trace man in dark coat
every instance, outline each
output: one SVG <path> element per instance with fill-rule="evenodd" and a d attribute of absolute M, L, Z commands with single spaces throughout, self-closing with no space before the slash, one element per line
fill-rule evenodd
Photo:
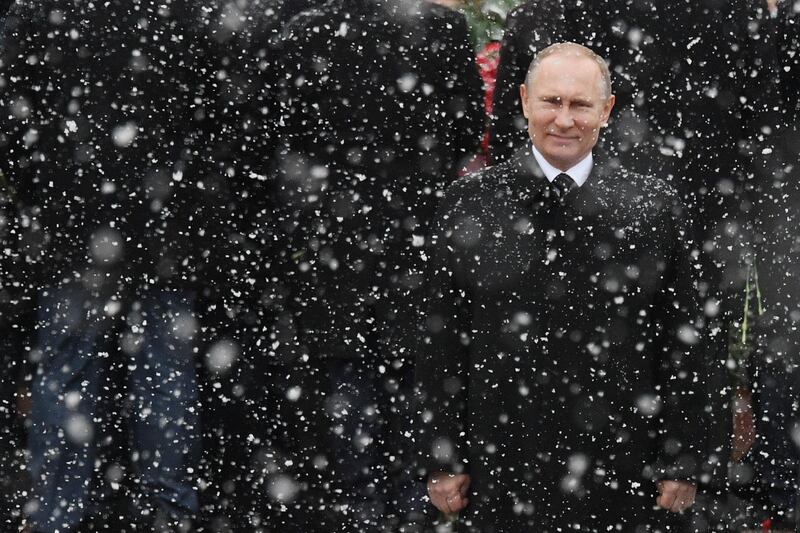
<path fill-rule="evenodd" d="M 577 2 L 573 0 L 529 0 L 509 14 L 502 46 L 490 133 L 490 156 L 493 162 L 502 162 L 527 142 L 516 89 L 535 53 L 551 43 L 566 40 L 588 45 L 607 57 L 615 83 L 617 102 L 614 120 L 603 135 L 602 145 L 627 168 L 647 174 L 653 172 L 670 183 L 694 214 L 692 233 L 703 244 L 701 297 L 707 304 L 708 350 L 717 354 L 710 361 L 727 360 L 727 328 L 739 306 L 745 278 L 742 257 L 746 247 L 752 186 L 748 177 L 759 170 L 761 152 L 769 153 L 771 136 L 780 120 L 774 111 L 778 103 L 775 59 L 759 2 L 747 0 L 651 1 L 629 3 L 619 0 L 603 2 Z M 730 417 L 717 415 L 729 410 L 730 390 L 726 370 L 717 362 L 709 365 L 709 394 L 717 401 L 707 421 L 714 427 L 708 449 L 726 458 L 731 430 Z M 713 489 L 724 492 L 727 469 L 711 468 Z"/>
<path fill-rule="evenodd" d="M 14 4 L 9 16 L 2 59 L 4 84 L 2 96 L 4 154 L 2 169 L 16 190 L 20 206 L 20 247 L 28 268 L 25 281 L 38 301 L 38 319 L 31 358 L 38 367 L 33 381 L 29 439 L 33 492 L 27 508 L 33 531 L 71 531 L 97 511 L 93 504 L 101 494 L 115 494 L 125 470 L 115 467 L 95 475 L 99 449 L 109 428 L 120 428 L 120 409 L 128 410 L 135 478 L 133 499 L 142 505 L 135 515 L 145 530 L 183 526 L 198 509 L 196 482 L 200 448 L 198 389 L 195 367 L 198 327 L 197 302 L 233 298 L 231 258 L 239 258 L 235 201 L 240 194 L 238 177 L 213 165 L 217 84 L 225 74 L 210 18 L 219 14 L 192 2 L 127 2 L 77 3 L 61 0 Z M 208 361 L 211 368 L 222 373 L 236 353 L 217 350 Z M 121 373 L 128 377 L 124 394 L 117 385 Z"/>
<path fill-rule="evenodd" d="M 478 532 L 619 531 L 675 531 L 675 514 L 691 506 L 705 442 L 701 415 L 706 404 L 703 376 L 704 359 L 698 349 L 699 308 L 693 271 L 696 245 L 689 236 L 687 216 L 675 190 L 661 179 L 636 174 L 599 155 L 595 161 L 591 152 L 615 102 L 604 61 L 588 49 L 569 43 L 546 48 L 532 65 L 521 95 L 532 145 L 524 146 L 508 161 L 457 182 L 447 190 L 435 220 L 433 242 L 428 256 L 430 278 L 425 317 L 427 337 L 418 354 L 422 459 L 433 504 L 446 514 L 460 512 L 461 530 Z"/>
<path fill-rule="evenodd" d="M 275 351 L 287 352 L 312 368 L 318 384 L 308 384 L 303 390 L 317 390 L 329 420 L 323 422 L 331 474 L 342 496 L 329 489 L 324 496 L 332 509 L 351 509 L 339 517 L 367 525 L 392 513 L 383 503 L 387 464 L 405 456 L 408 449 L 400 442 L 382 448 L 385 423 L 399 403 L 384 397 L 412 380 L 402 378 L 411 366 L 408 336 L 413 299 L 408 294 L 419 286 L 418 254 L 441 191 L 454 178 L 462 160 L 477 148 L 482 126 L 481 85 L 463 16 L 437 4 L 387 0 L 336 0 L 301 14 L 288 26 L 284 41 L 285 106 L 275 196 L 283 202 L 279 211 L 285 241 L 287 308 L 293 310 Z"/>

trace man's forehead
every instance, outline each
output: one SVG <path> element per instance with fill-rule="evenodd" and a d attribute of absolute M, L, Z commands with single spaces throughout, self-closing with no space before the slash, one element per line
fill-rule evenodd
<path fill-rule="evenodd" d="M 585 75 L 590 72 L 593 75 L 600 75 L 600 67 L 591 58 L 573 51 L 565 51 L 555 53 L 543 59 L 538 66 L 537 71 L 546 70 L 548 74 L 557 73 L 561 73 L 565 75 L 575 75 L 580 73 Z"/>
<path fill-rule="evenodd" d="M 573 53 L 565 52 L 549 56 L 542 61 L 535 70 L 532 80 L 534 87 L 541 85 L 566 84 L 581 86 L 594 87 L 601 76 L 600 68 L 593 60 L 583 55 Z"/>

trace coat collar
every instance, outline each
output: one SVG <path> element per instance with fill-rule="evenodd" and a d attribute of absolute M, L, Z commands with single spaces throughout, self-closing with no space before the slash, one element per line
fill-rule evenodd
<path fill-rule="evenodd" d="M 524 144 L 511 158 L 509 171 L 505 180 L 512 198 L 518 199 L 524 203 L 536 201 L 542 193 L 548 182 L 543 172 L 539 166 L 528 143 Z M 601 147 L 595 147 L 593 154 L 594 161 L 592 170 L 588 179 L 583 186 L 575 189 L 567 196 L 566 201 L 568 205 L 595 204 L 599 201 L 603 201 L 608 195 L 610 183 L 617 179 L 613 160 Z"/>
<path fill-rule="evenodd" d="M 539 191 L 547 184 L 547 180 L 536 159 L 528 142 L 515 152 L 510 161 L 511 171 L 507 183 L 516 192 L 531 194 Z M 602 148 L 596 147 L 593 151 L 593 167 L 588 179 L 578 190 L 591 186 L 596 182 L 604 182 L 614 175 L 614 162 Z"/>

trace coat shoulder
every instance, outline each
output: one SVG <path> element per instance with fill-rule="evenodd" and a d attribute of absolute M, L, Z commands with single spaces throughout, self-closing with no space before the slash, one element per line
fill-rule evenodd
<path fill-rule="evenodd" d="M 510 160 L 502 163 L 462 176 L 449 185 L 444 193 L 443 205 L 452 205 L 481 200 L 493 197 L 499 192 L 505 190 L 505 186 L 508 179 L 516 170 Z"/>
<path fill-rule="evenodd" d="M 621 181 L 633 187 L 640 192 L 647 198 L 651 198 L 655 199 L 659 198 L 671 200 L 677 200 L 679 196 L 677 189 L 665 179 L 652 175 L 639 173 L 622 169 L 620 172 Z"/>
<path fill-rule="evenodd" d="M 620 218 L 642 221 L 658 218 L 685 218 L 686 211 L 680 196 L 675 186 L 665 179 L 657 176 L 637 173 L 620 167 L 612 173 L 598 179 L 593 188 L 596 192 L 596 201 L 606 204 L 605 208 L 618 214 Z"/>
<path fill-rule="evenodd" d="M 632 176 L 635 176 L 634 180 L 640 184 L 638 188 L 641 191 L 646 203 L 653 207 L 660 207 L 665 210 L 675 211 L 677 209 L 684 210 L 683 202 L 679 193 L 676 187 L 665 179 L 656 176 L 643 174 L 631 173 Z"/>

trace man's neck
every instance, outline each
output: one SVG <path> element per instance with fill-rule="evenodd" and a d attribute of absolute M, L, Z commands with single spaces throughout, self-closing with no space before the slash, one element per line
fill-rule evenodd
<path fill-rule="evenodd" d="M 593 166 L 593 158 L 591 152 L 575 164 L 565 169 L 559 168 L 548 161 L 538 150 L 533 144 L 531 146 L 534 156 L 538 164 L 548 181 L 552 182 L 560 173 L 567 173 L 578 186 L 582 186 L 588 178 Z"/>

